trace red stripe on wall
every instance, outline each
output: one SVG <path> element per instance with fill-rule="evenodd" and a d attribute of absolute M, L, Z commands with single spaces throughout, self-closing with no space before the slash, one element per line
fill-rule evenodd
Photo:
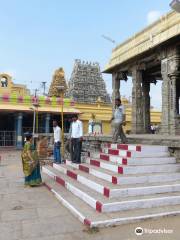
<path fill-rule="evenodd" d="M 122 159 L 122 164 L 125 165 L 127 165 L 127 159 L 125 158 Z"/>
<path fill-rule="evenodd" d="M 141 153 L 141 146 L 136 146 L 136 151 L 140 151 Z"/>
<path fill-rule="evenodd" d="M 131 152 L 129 151 L 127 151 L 127 157 L 131 157 Z"/>
<path fill-rule="evenodd" d="M 45 183 L 44 182 L 44 186 L 50 191 L 51 191 L 51 187 Z"/>
<path fill-rule="evenodd" d="M 91 221 L 90 220 L 85 218 L 84 220 L 84 224 L 88 226 L 92 225 L 91 224 Z"/>
<path fill-rule="evenodd" d="M 123 167 L 118 167 L 118 173 L 123 174 Z"/>
<path fill-rule="evenodd" d="M 117 184 L 117 177 L 113 176 L 112 176 L 112 182 L 113 184 Z"/>
<path fill-rule="evenodd" d="M 65 187 L 65 181 L 61 178 L 57 176 L 56 175 L 55 180 L 56 182 Z"/>
<path fill-rule="evenodd" d="M 110 193 L 110 189 L 105 187 L 104 188 L 104 196 L 109 197 Z"/>
<path fill-rule="evenodd" d="M 89 168 L 85 166 L 81 165 L 79 165 L 79 170 L 83 171 L 87 173 L 89 173 Z"/>
<path fill-rule="evenodd" d="M 109 161 L 109 155 L 101 154 L 100 155 L 100 159 L 107 161 Z"/>
<path fill-rule="evenodd" d="M 114 155 L 119 155 L 119 150 L 115 149 L 110 149 L 109 148 L 108 153 Z"/>
<path fill-rule="evenodd" d="M 98 212 L 102 212 L 102 203 L 98 201 L 96 203 L 96 209 Z"/>
<path fill-rule="evenodd" d="M 128 150 L 128 145 L 124 144 L 119 144 L 118 143 L 117 148 L 123 150 Z"/>
<path fill-rule="evenodd" d="M 67 170 L 67 176 L 71 177 L 72 178 L 77 180 L 77 174 L 69 170 Z"/>
<path fill-rule="evenodd" d="M 100 162 L 95 160 L 90 160 L 90 164 L 95 166 L 100 167 Z"/>

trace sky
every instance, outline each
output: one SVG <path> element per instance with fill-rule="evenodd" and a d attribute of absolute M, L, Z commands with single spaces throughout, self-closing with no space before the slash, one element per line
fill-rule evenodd
<path fill-rule="evenodd" d="M 27 1 L 21 0 L 0 0 L 1 11 L 0 18 L 0 72 L 6 72 L 12 75 L 14 83 L 21 83 L 25 84 L 32 90 L 39 87 L 44 80 L 49 85 L 51 81 L 54 70 L 60 67 L 64 68 L 67 80 L 69 81 L 73 67 L 74 60 L 77 59 L 94 62 L 99 62 L 102 70 L 110 58 L 112 50 L 116 45 L 102 37 L 103 34 L 113 39 L 118 44 L 122 42 L 170 10 L 169 4 L 171 0 L 65 0 L 31 0 Z M 161 105 L 161 82 L 158 82 L 157 86 L 152 86 L 150 94 L 151 96 L 151 104 L 156 108 L 160 109 Z M 131 79 L 127 83 L 123 82 L 121 88 L 121 95 L 130 98 L 131 94 Z M 107 74 L 103 74 L 109 94 L 112 90 L 111 75 Z"/>

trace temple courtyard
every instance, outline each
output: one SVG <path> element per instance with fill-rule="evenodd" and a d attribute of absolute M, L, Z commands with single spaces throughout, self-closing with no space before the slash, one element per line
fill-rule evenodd
<path fill-rule="evenodd" d="M 179 239 L 179 226 L 180 216 L 172 216 L 160 218 L 157 220 L 149 220 L 130 224 L 122 225 L 115 227 L 90 229 L 82 224 L 64 207 L 63 207 L 45 187 L 31 188 L 25 188 L 23 182 L 23 175 L 21 163 L 20 152 L 18 151 L 5 151 L 1 150 L 0 179 L 0 228 L 0 239 L 5 240 L 52 240 L 61 239 L 65 240 L 76 239 L 121 239 L 125 240 L 146 239 Z M 164 234 L 147 233 L 137 237 L 134 229 L 138 227 L 142 227 L 144 229 L 165 229 L 171 232 Z"/>

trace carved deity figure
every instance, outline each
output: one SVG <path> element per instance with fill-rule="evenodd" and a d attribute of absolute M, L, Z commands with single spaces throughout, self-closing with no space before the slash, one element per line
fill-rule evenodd
<path fill-rule="evenodd" d="M 1 81 L 1 87 L 7 87 L 8 86 L 8 82 L 7 79 L 8 78 L 2 77 L 0 81 Z"/>

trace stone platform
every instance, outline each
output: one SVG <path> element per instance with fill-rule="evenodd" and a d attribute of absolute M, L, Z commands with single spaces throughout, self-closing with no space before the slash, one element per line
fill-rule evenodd
<path fill-rule="evenodd" d="M 164 216 L 180 214 L 180 164 L 176 162 L 175 157 L 171 157 L 168 146 L 149 145 L 115 144 L 107 143 L 107 139 L 103 138 L 104 142 L 91 137 L 90 138 L 95 142 L 89 145 L 95 150 L 90 149 L 84 163 L 80 164 L 72 164 L 70 161 L 66 160 L 65 164 L 49 166 L 45 166 L 42 168 L 44 180 L 47 187 L 62 204 L 75 216 L 84 224 L 90 227 L 101 227 L 119 225 L 126 223 L 130 223 L 152 218 L 158 218 Z M 89 140 L 87 138 L 84 147 L 88 147 Z M 100 145 L 98 151 L 98 142 Z"/>
<path fill-rule="evenodd" d="M 161 135 L 159 134 L 129 134 L 131 135 L 126 135 L 128 139 L 128 142 L 133 144 L 137 143 L 139 144 L 158 145 L 164 145 L 170 147 L 180 147 L 180 136 Z M 85 135 L 84 138 L 87 141 L 94 141 L 96 140 L 102 142 L 112 142 L 112 136 L 110 135 L 101 135 L 91 136 Z M 119 138 L 119 143 L 121 142 Z"/>

